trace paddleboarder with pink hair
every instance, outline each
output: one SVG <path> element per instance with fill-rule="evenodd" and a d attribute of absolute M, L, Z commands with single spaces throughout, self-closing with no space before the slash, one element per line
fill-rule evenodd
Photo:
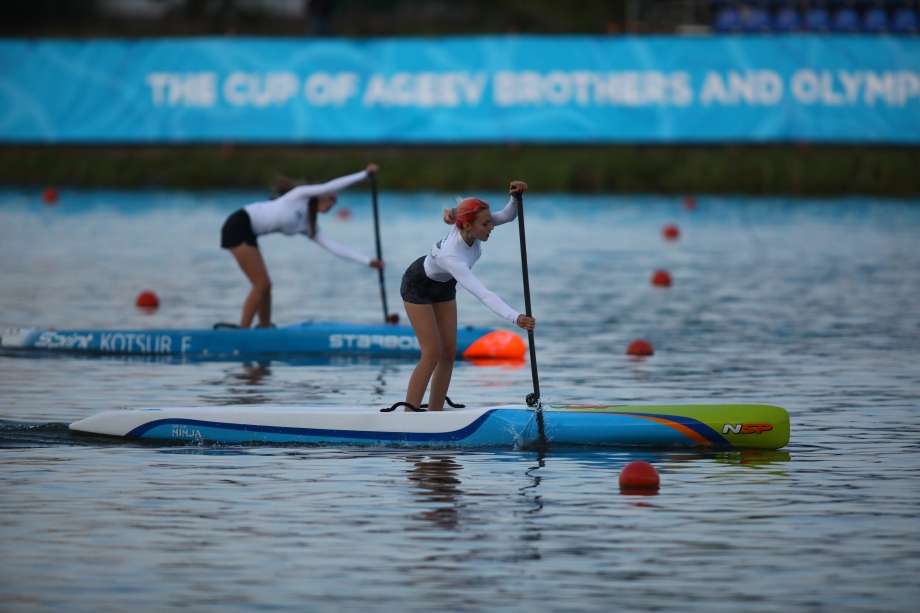
<path fill-rule="evenodd" d="M 437 411 L 442 410 L 450 383 L 457 347 L 457 325 L 456 284 L 460 285 L 498 315 L 526 330 L 534 330 L 535 319 L 517 312 L 484 286 L 472 273 L 471 268 L 481 256 L 481 243 L 488 240 L 494 227 L 513 221 L 517 216 L 517 197 L 527 191 L 527 184 L 513 180 L 510 189 L 511 199 L 503 210 L 493 214 L 488 203 L 478 198 L 464 198 L 453 208 L 444 210 L 444 222 L 454 225 L 446 236 L 435 244 L 426 256 L 420 257 L 409 266 L 403 277 L 400 289 L 407 315 L 421 347 L 422 356 L 410 379 L 405 402 L 415 408 L 420 407 L 426 390 L 431 382 L 428 410 Z"/>

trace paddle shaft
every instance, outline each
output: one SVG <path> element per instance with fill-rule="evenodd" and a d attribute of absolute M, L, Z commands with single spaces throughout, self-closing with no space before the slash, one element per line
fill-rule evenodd
<path fill-rule="evenodd" d="M 517 194 L 516 196 L 518 207 L 518 220 L 521 254 L 523 283 L 525 306 L 525 313 L 527 317 L 532 317 L 532 314 L 526 246 L 523 199 L 522 194 Z M 540 393 L 534 336 L 534 330 L 528 330 L 528 336 L 531 366 L 534 390 L 534 400 L 539 408 Z M 539 423 L 542 425 L 542 418 Z"/>
<path fill-rule="evenodd" d="M 375 174 L 371 174 L 370 177 L 372 192 L 373 214 L 376 245 L 376 255 L 378 260 L 383 261 L 382 255 L 379 225 L 378 202 L 378 194 Z M 389 316 L 386 295 L 384 273 L 382 267 L 378 272 L 379 283 L 380 287 L 384 318 L 386 324 Z"/>

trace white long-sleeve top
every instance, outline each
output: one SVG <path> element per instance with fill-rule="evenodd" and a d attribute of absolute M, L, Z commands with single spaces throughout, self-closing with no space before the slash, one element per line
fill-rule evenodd
<path fill-rule="evenodd" d="M 514 323 L 520 314 L 484 286 L 471 272 L 472 267 L 481 255 L 481 241 L 475 238 L 472 245 L 467 245 L 462 236 L 458 227 L 454 225 L 446 236 L 432 247 L 424 262 L 425 274 L 433 280 L 442 282 L 456 279 L 458 284 L 472 294 L 496 314 Z M 518 216 L 516 201 L 513 197 L 503 210 L 492 215 L 493 226 L 498 226 L 513 220 Z"/>
<path fill-rule="evenodd" d="M 305 235 L 330 252 L 337 256 L 366 265 L 370 264 L 371 258 L 335 241 L 327 236 L 317 227 L 311 238 L 308 211 L 308 205 L 310 198 L 336 192 L 368 177 L 366 170 L 335 179 L 326 183 L 297 186 L 276 199 L 249 204 L 244 207 L 250 218 L 253 231 L 256 236 L 277 232 L 291 235 L 300 233 Z"/>

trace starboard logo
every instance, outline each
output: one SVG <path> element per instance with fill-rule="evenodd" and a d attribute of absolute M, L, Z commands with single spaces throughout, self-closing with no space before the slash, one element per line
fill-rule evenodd
<path fill-rule="evenodd" d="M 722 434 L 726 434 L 730 433 L 735 434 L 760 434 L 772 430 L 773 426 L 767 423 L 754 423 L 750 424 L 738 424 L 734 425 L 730 424 L 725 424 L 723 427 Z"/>
<path fill-rule="evenodd" d="M 329 349 L 369 349 L 373 347 L 396 350 L 419 350 L 420 346 L 416 337 L 407 335 L 373 335 L 351 334 L 330 334 L 329 339 Z"/>

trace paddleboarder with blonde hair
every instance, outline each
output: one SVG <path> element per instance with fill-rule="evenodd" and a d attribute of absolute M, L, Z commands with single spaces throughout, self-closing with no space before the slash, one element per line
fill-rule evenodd
<path fill-rule="evenodd" d="M 278 232 L 288 235 L 303 234 L 336 256 L 381 270 L 385 262 L 364 255 L 327 237 L 317 225 L 317 213 L 327 213 L 337 203 L 337 192 L 376 173 L 379 167 L 375 164 L 369 164 L 364 171 L 338 178 L 323 184 L 298 185 L 288 180 L 276 181 L 274 187 L 279 196 L 271 200 L 249 204 L 230 215 L 222 227 L 221 246 L 231 252 L 252 285 L 244 304 L 240 321 L 240 328 L 248 328 L 257 314 L 259 327 L 271 327 L 271 282 L 257 242 L 257 236 Z"/>

